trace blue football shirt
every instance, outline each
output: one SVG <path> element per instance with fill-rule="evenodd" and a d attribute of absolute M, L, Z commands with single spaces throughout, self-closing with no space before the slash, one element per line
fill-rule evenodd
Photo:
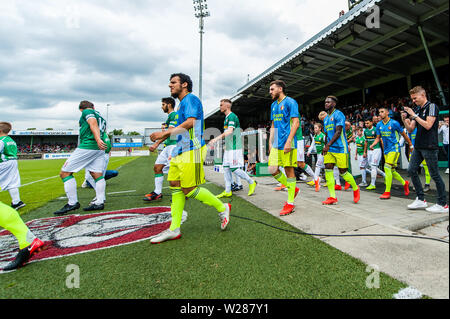
<path fill-rule="evenodd" d="M 403 129 L 400 124 L 396 120 L 390 119 L 386 124 L 382 121 L 377 124 L 377 136 L 381 136 L 384 146 L 384 155 L 392 152 L 400 152 L 400 136 L 403 131 Z"/>
<path fill-rule="evenodd" d="M 344 114 L 340 110 L 335 109 L 332 114 L 327 115 L 324 120 L 324 126 L 325 132 L 327 136 L 327 141 L 331 141 L 335 134 L 338 126 L 342 126 L 342 131 L 340 136 L 335 143 L 330 146 L 329 152 L 334 153 L 348 154 L 348 144 L 347 139 L 345 133 L 345 123 L 346 119 Z"/>
<path fill-rule="evenodd" d="M 173 157 L 189 151 L 199 149 L 206 144 L 203 138 L 204 122 L 204 116 L 202 104 L 199 98 L 191 93 L 190 93 L 181 100 L 177 111 L 178 119 L 178 125 L 180 125 L 189 118 L 195 118 L 196 120 L 193 127 L 188 131 L 181 134 L 177 135 L 177 144 L 172 153 Z"/>
<path fill-rule="evenodd" d="M 278 101 L 274 101 L 271 107 L 271 121 L 273 121 L 275 130 L 274 141 L 272 146 L 279 150 L 283 150 L 291 131 L 292 123 L 292 118 L 299 118 L 298 103 L 293 99 L 289 97 L 285 97 L 279 104 Z M 295 149 L 297 148 L 297 139 L 294 135 L 292 148 Z"/>

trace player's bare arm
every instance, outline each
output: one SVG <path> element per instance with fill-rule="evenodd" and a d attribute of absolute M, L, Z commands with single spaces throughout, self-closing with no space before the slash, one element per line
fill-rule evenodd
<path fill-rule="evenodd" d="M 337 126 L 336 129 L 336 131 L 333 137 L 325 146 L 323 150 L 323 154 L 325 155 L 328 153 L 329 149 L 338 139 L 341 135 L 343 130 L 343 126 Z"/>

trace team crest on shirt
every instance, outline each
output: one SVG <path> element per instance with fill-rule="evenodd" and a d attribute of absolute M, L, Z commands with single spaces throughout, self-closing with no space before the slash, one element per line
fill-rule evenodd
<path fill-rule="evenodd" d="M 389 130 L 393 129 L 391 128 L 393 127 L 388 127 Z"/>
<path fill-rule="evenodd" d="M 282 105 L 280 109 L 281 109 L 282 112 L 284 109 L 284 105 Z"/>
<path fill-rule="evenodd" d="M 334 117 L 331 117 L 331 122 L 335 121 L 334 120 Z"/>

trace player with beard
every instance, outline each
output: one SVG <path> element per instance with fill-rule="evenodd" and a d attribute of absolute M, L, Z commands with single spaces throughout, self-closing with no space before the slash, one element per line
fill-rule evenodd
<path fill-rule="evenodd" d="M 327 200 L 322 203 L 325 205 L 332 205 L 337 203 L 338 201 L 336 197 L 335 182 L 333 171 L 335 166 L 338 167 L 340 175 L 343 179 L 351 185 L 354 195 L 354 202 L 358 203 L 360 199 L 360 190 L 353 177 L 348 171 L 349 165 L 349 151 L 346 136 L 344 131 L 345 125 L 345 115 L 340 111 L 336 107 L 338 100 L 335 96 L 328 96 L 325 101 L 325 109 L 328 114 L 324 121 L 324 127 L 327 137 L 327 143 L 323 149 L 325 167 L 327 184 L 329 190 L 330 196 Z"/>
<path fill-rule="evenodd" d="M 412 150 L 412 142 L 398 122 L 389 118 L 389 110 L 385 107 L 381 107 L 378 112 L 382 120 L 377 124 L 376 131 L 377 135 L 375 141 L 370 145 L 369 149 L 373 151 L 377 144 L 382 140 L 384 145 L 385 163 L 384 167 L 385 173 L 385 180 L 386 188 L 384 194 L 379 198 L 384 200 L 391 199 L 391 190 L 393 178 L 399 181 L 403 185 L 405 197 L 409 195 L 409 182 L 404 180 L 396 170 L 398 161 L 400 156 L 400 136 L 401 134 Z"/>
<path fill-rule="evenodd" d="M 154 237 L 149 241 L 153 244 L 157 244 L 170 240 L 175 240 L 181 238 L 181 223 L 186 197 L 198 200 L 207 205 L 215 208 L 219 214 L 221 222 L 221 229 L 224 231 L 229 223 L 231 205 L 223 203 L 207 189 L 199 186 L 205 183 L 205 177 L 203 167 L 203 163 L 206 156 L 207 149 L 203 138 L 204 120 L 203 106 L 199 98 L 191 93 L 193 84 L 189 76 L 182 73 L 171 74 L 169 86 L 172 97 L 180 101 L 177 112 L 179 125 L 160 132 L 153 133 L 149 138 L 154 142 L 172 136 L 177 136 L 177 146 L 173 149 L 168 178 L 172 195 L 172 200 L 171 209 L 172 219 L 170 228 Z"/>
<path fill-rule="evenodd" d="M 162 190 L 164 178 L 164 174 L 167 174 L 170 168 L 170 164 L 171 154 L 176 145 L 177 142 L 175 138 L 170 136 L 163 139 L 159 140 L 149 148 L 151 152 L 155 151 L 159 146 L 160 144 L 164 142 L 164 148 L 158 156 L 154 166 L 155 182 L 155 190 L 150 193 L 145 195 L 144 201 L 149 202 L 163 199 Z M 176 101 L 172 97 L 162 98 L 162 109 L 168 116 L 167 120 L 164 125 L 164 129 L 175 128 L 178 124 L 178 114 L 174 110 Z"/>
<path fill-rule="evenodd" d="M 293 213 L 295 209 L 294 200 L 300 190 L 296 186 L 296 181 L 294 168 L 297 167 L 297 141 L 296 134 L 300 124 L 299 119 L 298 103 L 293 99 L 287 96 L 285 92 L 286 84 L 280 80 L 275 80 L 270 85 L 270 95 L 274 101 L 271 107 L 271 124 L 269 144 L 269 150 L 270 154 L 268 163 L 269 171 L 281 185 L 286 185 L 288 189 L 288 199 L 279 215 L 284 216 Z M 286 175 L 281 172 L 279 167 L 283 167 L 285 171 Z"/>

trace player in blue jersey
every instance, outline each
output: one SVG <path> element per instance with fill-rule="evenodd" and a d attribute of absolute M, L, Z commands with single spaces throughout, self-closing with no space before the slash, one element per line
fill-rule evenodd
<path fill-rule="evenodd" d="M 332 205 L 337 203 L 335 188 L 335 181 L 333 173 L 334 167 L 337 166 L 341 177 L 352 186 L 354 194 L 354 202 L 358 203 L 360 199 L 360 190 L 353 177 L 348 171 L 349 165 L 349 150 L 347 140 L 345 133 L 345 115 L 336 108 L 338 100 L 335 96 L 328 96 L 325 101 L 325 109 L 328 114 L 324 121 L 324 129 L 327 142 L 323 150 L 323 151 L 327 184 L 329 191 L 330 197 L 322 203 L 325 205 Z"/>
<path fill-rule="evenodd" d="M 403 136 L 412 151 L 412 142 L 399 123 L 389 117 L 389 110 L 385 107 L 381 107 L 379 110 L 379 114 L 382 120 L 377 124 L 376 131 L 377 137 L 370 147 L 372 151 L 378 142 L 380 142 L 380 138 L 383 142 L 385 159 L 385 164 L 384 169 L 386 174 L 385 179 L 386 189 L 383 195 L 379 198 L 385 200 L 391 198 L 391 190 L 393 178 L 399 181 L 403 185 L 405 197 L 409 195 L 409 182 L 404 180 L 396 170 L 398 160 L 400 156 L 400 136 Z"/>
<path fill-rule="evenodd" d="M 271 96 L 274 101 L 271 107 L 271 119 L 272 123 L 270 132 L 269 147 L 270 152 L 268 165 L 269 171 L 279 183 L 288 187 L 288 199 L 279 215 L 284 216 L 293 213 L 295 208 L 294 204 L 294 200 L 300 190 L 296 186 L 296 181 L 294 168 L 297 167 L 297 144 L 296 133 L 300 124 L 299 117 L 298 103 L 294 99 L 287 97 L 285 91 L 286 85 L 281 79 L 270 83 L 270 92 Z M 285 171 L 286 176 L 280 171 L 279 167 L 283 167 Z"/>
<path fill-rule="evenodd" d="M 168 130 L 153 133 L 150 137 L 153 142 L 172 136 L 177 136 L 177 144 L 173 151 L 168 175 L 168 179 L 172 193 L 172 202 L 171 207 L 172 221 L 169 229 L 159 234 L 151 239 L 151 244 L 156 244 L 181 238 L 181 233 L 180 228 L 186 197 L 198 200 L 205 204 L 213 207 L 218 211 L 221 222 L 221 229 L 225 230 L 229 222 L 231 205 L 223 203 L 207 189 L 199 186 L 205 183 L 203 164 L 206 154 L 207 149 L 203 138 L 204 120 L 203 106 L 199 98 L 192 94 L 192 82 L 189 76 L 182 73 L 178 73 L 171 76 L 169 86 L 172 97 L 180 101 L 177 111 L 178 117 L 178 126 L 169 128 Z"/>

